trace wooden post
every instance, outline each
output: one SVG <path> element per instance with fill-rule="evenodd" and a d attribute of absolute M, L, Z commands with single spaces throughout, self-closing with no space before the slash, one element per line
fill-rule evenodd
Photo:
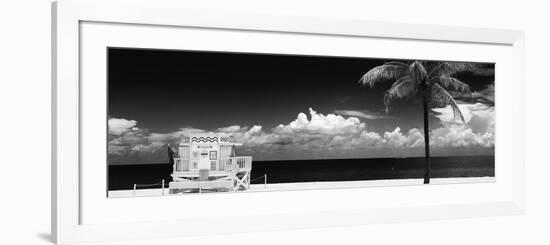
<path fill-rule="evenodd" d="M 267 174 L 264 174 L 264 189 L 267 189 Z"/>
<path fill-rule="evenodd" d="M 135 198 L 136 190 L 136 186 L 138 185 L 134 184 L 133 189 L 133 195 Z"/>
<path fill-rule="evenodd" d="M 162 195 L 166 194 L 165 193 L 164 189 L 165 183 L 163 178 L 162 181 Z"/>

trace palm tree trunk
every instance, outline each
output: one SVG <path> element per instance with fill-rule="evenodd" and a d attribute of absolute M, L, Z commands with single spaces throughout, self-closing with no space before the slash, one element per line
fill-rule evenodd
<path fill-rule="evenodd" d="M 430 97 L 430 90 L 424 83 L 423 90 L 423 108 L 424 126 L 424 130 L 425 150 L 425 154 L 426 166 L 424 178 L 424 184 L 429 184 L 430 182 L 430 173 L 431 169 L 430 164 L 430 154 L 429 133 L 428 108 L 428 101 Z"/>

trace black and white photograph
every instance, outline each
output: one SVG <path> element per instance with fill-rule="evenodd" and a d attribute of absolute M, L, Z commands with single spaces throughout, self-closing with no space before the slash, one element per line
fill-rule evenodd
<path fill-rule="evenodd" d="M 327 56 L 209 51 L 145 49 L 109 47 L 107 51 L 108 90 L 106 123 L 108 127 L 106 147 L 108 170 L 108 197 L 124 197 L 189 194 L 320 189 L 495 182 L 495 63 L 480 63 L 476 62 Z"/>
<path fill-rule="evenodd" d="M 550 132 L 547 128 L 550 85 L 546 68 L 550 50 L 549 13 L 544 1 L 466 1 L 443 3 L 432 0 L 361 1 L 275 0 L 258 1 L 100 0 L 7 1 L 3 6 L 2 96 L 2 161 L 3 165 L 2 244 L 198 244 L 202 245 L 365 244 L 434 245 L 521 244 L 531 240 L 550 245 L 547 233 L 550 214 L 548 147 Z"/>

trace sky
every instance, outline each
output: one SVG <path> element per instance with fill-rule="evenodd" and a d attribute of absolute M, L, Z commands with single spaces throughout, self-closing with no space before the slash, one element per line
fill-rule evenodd
<path fill-rule="evenodd" d="M 237 150 L 237 155 L 251 155 L 255 161 L 275 160 L 400 157 L 415 157 L 424 156 L 422 104 L 416 99 L 404 100 L 393 106 L 389 114 L 384 111 L 383 97 L 391 82 L 371 89 L 358 83 L 361 76 L 371 69 L 392 60 L 361 58 L 212 52 L 108 48 L 108 148 L 109 164 L 167 163 L 167 144 L 175 146 L 181 136 L 196 132 L 222 132 L 232 135 L 234 140 L 245 144 Z M 469 85 L 473 91 L 472 98 L 457 101 L 465 119 L 465 124 L 455 122 L 450 106 L 430 110 L 430 145 L 434 155 L 443 156 L 468 155 L 494 155 L 494 66 L 489 64 L 490 68 L 473 73 L 457 74 L 457 78 Z"/>

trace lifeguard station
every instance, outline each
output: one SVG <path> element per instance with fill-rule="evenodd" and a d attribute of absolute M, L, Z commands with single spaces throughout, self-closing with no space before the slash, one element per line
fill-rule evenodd
<path fill-rule="evenodd" d="M 178 149 L 177 157 L 174 157 L 173 173 L 171 174 L 173 181 L 169 183 L 170 193 L 202 191 L 232 191 L 247 190 L 250 186 L 250 177 L 252 166 L 252 156 L 235 156 L 235 146 L 241 146 L 242 144 L 232 142 L 232 138 L 225 134 L 219 134 L 209 133 L 207 134 L 194 134 L 181 138 Z"/>

